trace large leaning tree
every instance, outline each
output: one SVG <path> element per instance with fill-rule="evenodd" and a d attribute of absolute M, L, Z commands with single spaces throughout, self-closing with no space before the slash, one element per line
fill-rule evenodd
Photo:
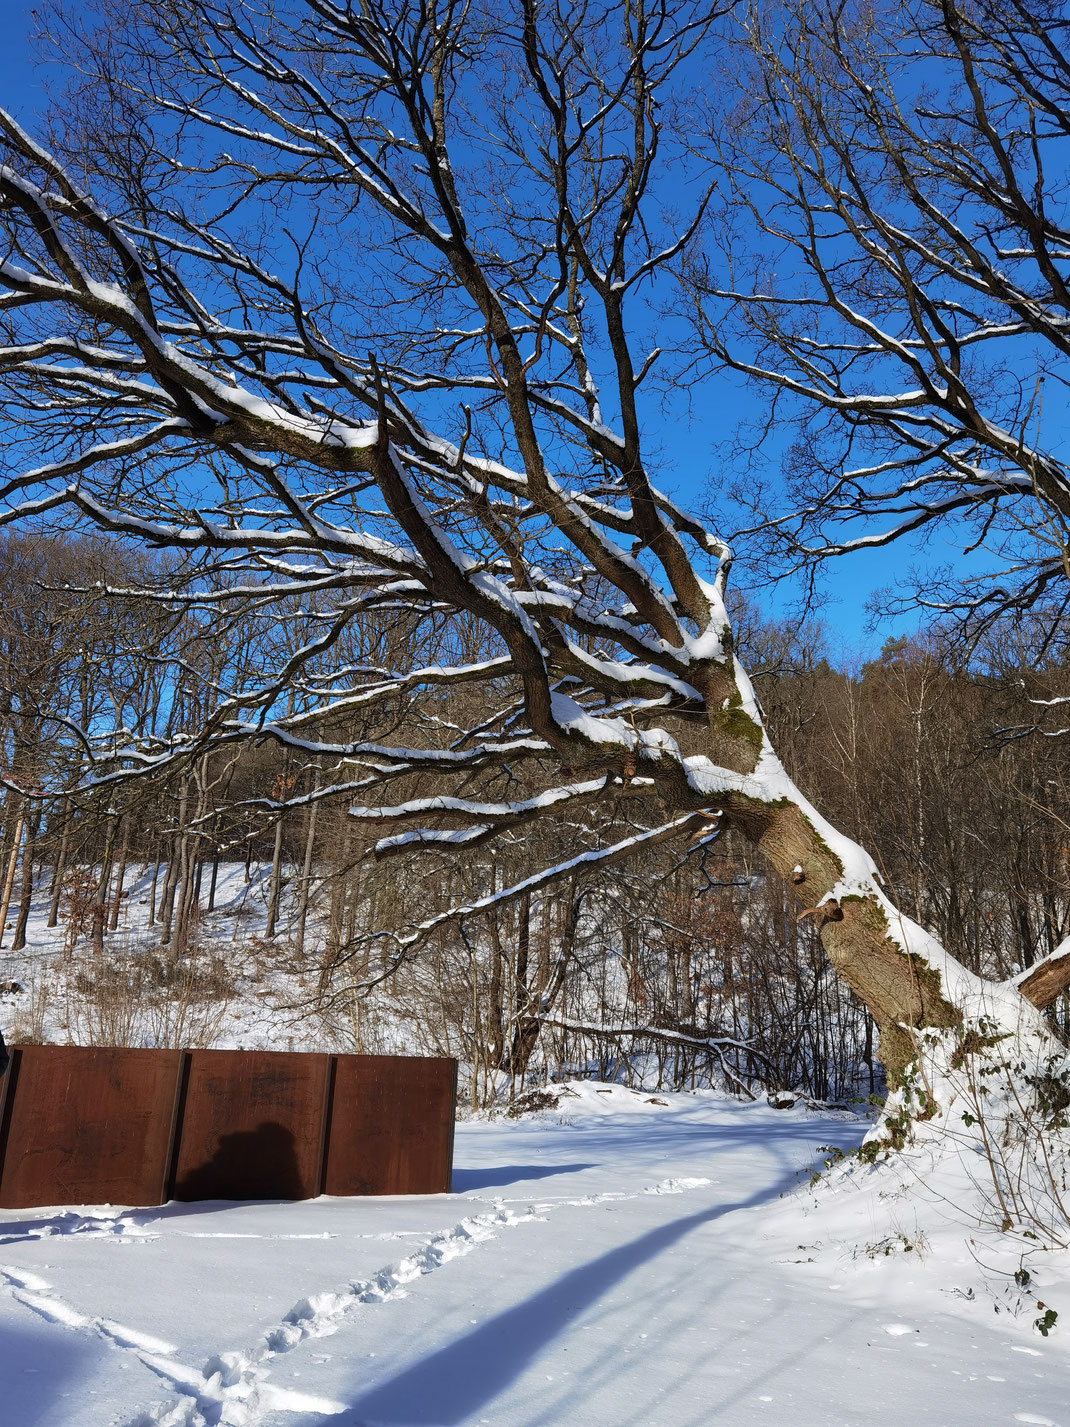
<path fill-rule="evenodd" d="M 538 821 L 593 827 L 609 807 L 635 831 L 583 856 L 590 864 L 639 857 L 653 844 L 736 829 L 796 891 L 835 968 L 874 1015 L 888 1072 L 901 1078 L 923 1050 L 957 1063 L 1011 1032 L 1047 1037 L 1042 1011 L 1070 982 L 1070 956 L 1056 956 L 1005 986 L 980 981 L 888 900 L 871 856 L 829 825 L 792 782 L 769 741 L 725 611 L 730 548 L 659 488 L 657 445 L 671 434 L 651 388 L 685 330 L 672 299 L 727 188 L 691 128 L 736 16 L 705 3 L 452 3 L 103 1 L 93 29 L 53 22 L 79 70 L 46 142 L 4 116 L 0 176 L 4 523 L 87 528 L 167 552 L 172 584 L 131 591 L 210 621 L 305 619 L 312 632 L 258 681 L 212 685 L 201 725 L 146 739 L 129 727 L 83 729 L 90 780 L 128 780 L 242 741 L 274 739 L 334 770 L 313 797 L 344 796 L 362 826 L 382 825 L 379 857 L 428 855 L 516 838 Z M 325 652 L 386 620 L 437 632 L 439 650 L 479 650 L 477 658 L 324 664 Z M 322 730 L 415 693 L 396 739 L 329 739 Z M 482 904 L 547 885 L 574 866 L 567 832 L 559 856 L 518 888 L 488 888 Z M 429 927 L 416 921 L 391 940 L 394 961 L 413 953 Z M 462 728 L 440 715 L 461 706 L 475 712 Z"/>

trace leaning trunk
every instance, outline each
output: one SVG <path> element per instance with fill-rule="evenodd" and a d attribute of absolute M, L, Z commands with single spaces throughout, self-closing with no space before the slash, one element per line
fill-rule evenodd
<path fill-rule="evenodd" d="M 792 782 L 768 742 L 749 680 L 737 663 L 734 698 L 709 698 L 715 764 L 692 773 L 690 784 L 709 776 L 709 800 L 717 809 L 709 818 L 732 825 L 754 843 L 774 872 L 795 889 L 799 919 L 812 918 L 832 967 L 868 1008 L 879 1033 L 879 1055 L 894 1089 L 922 1050 L 938 1042 L 953 1045 L 990 1035 L 981 1026 L 1016 1035 L 1024 1024 L 1041 1031 L 1038 1009 L 1049 1003 L 1070 980 L 1070 956 L 1048 958 L 1014 986 L 984 982 L 955 960 L 924 928 L 898 911 L 882 890 L 876 865 L 861 847 L 829 825 Z"/>

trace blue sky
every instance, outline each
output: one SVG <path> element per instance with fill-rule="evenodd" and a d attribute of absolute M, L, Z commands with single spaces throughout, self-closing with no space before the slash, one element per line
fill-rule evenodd
<path fill-rule="evenodd" d="M 32 20 L 30 7 L 17 3 L 13 0 L 6 0 L 3 9 L 5 17 L 3 43 L 0 47 L 0 89 L 4 96 L 4 104 L 21 115 L 27 115 L 40 105 L 42 98 L 39 87 L 41 79 L 33 73 L 28 35 Z"/>
<path fill-rule="evenodd" d="M 833 654 L 849 661 L 855 656 L 872 657 L 889 635 L 907 632 L 917 624 L 914 618 L 883 621 L 876 630 L 869 629 L 865 603 L 874 591 L 891 584 L 913 564 L 958 565 L 961 560 L 961 543 L 942 545 L 946 536 L 938 535 L 935 540 L 898 544 L 890 549 L 862 552 L 828 562 L 824 585 L 829 599 L 821 614 L 829 633 Z M 674 475 L 667 483 L 684 503 L 701 502 L 706 481 L 719 467 L 718 447 L 739 416 L 741 394 L 737 386 L 711 386 L 708 396 L 695 405 L 691 419 L 675 419 L 670 412 L 653 422 L 652 439 L 664 452 Z M 30 7 L 7 0 L 3 10 L 7 21 L 0 53 L 0 92 L 2 103 L 33 129 L 35 116 L 43 111 L 46 101 L 44 85 L 49 67 L 36 64 L 30 37 L 35 21 Z M 774 589 L 756 590 L 756 597 L 771 613 L 788 612 L 799 592 L 783 583 Z M 769 453 L 770 467 L 776 460 L 775 453 Z"/>

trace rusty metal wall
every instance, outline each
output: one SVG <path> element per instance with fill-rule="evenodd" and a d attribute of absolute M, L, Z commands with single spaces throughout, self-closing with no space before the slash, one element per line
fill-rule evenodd
<path fill-rule="evenodd" d="M 337 1058 L 322 1190 L 329 1195 L 371 1195 L 449 1192 L 451 1176 L 456 1076 L 456 1063 L 453 1059 L 350 1055 Z"/>
<path fill-rule="evenodd" d="M 324 1192 L 337 1195 L 434 1193 L 449 1190 L 457 1066 L 454 1060 L 242 1051 L 184 1051 L 36 1046 L 13 1048 L 11 1066 L 0 1084 L 0 1208 L 22 1208 L 64 1203 L 160 1204 L 167 1199 L 298 1199 Z"/>
<path fill-rule="evenodd" d="M 327 1055 L 251 1051 L 243 1052 L 200 1050 L 191 1052 L 175 1155 L 171 1197 L 180 1200 L 227 1199 L 300 1199 L 316 1196 L 319 1186 L 329 1069 Z"/>
<path fill-rule="evenodd" d="M 179 1051 L 32 1046 L 13 1050 L 0 1129 L 0 1208 L 22 1208 L 64 1203 L 162 1203 L 182 1057 Z"/>

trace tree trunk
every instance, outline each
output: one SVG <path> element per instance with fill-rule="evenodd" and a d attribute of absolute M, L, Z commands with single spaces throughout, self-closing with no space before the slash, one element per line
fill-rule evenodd
<path fill-rule="evenodd" d="M 166 869 L 162 891 L 159 918 L 161 929 L 161 946 L 170 946 L 174 915 L 175 898 L 180 868 L 180 850 L 182 839 L 178 832 L 171 836 Z"/>
<path fill-rule="evenodd" d="M 528 1062 L 538 1034 L 539 1021 L 532 1018 L 528 980 L 530 944 L 531 902 L 530 893 L 525 892 L 519 900 L 517 911 L 517 945 L 515 961 L 513 1026 L 508 1056 L 508 1067 L 511 1079 L 511 1093 L 519 1079 L 522 1086 Z"/>
<path fill-rule="evenodd" d="M 151 927 L 156 924 L 157 889 L 160 867 L 160 859 L 157 846 L 153 864 L 153 869 L 149 892 L 149 903 L 147 925 Z"/>
<path fill-rule="evenodd" d="M 280 809 L 278 814 L 275 829 L 266 918 L 265 935 L 267 939 L 272 939 L 275 935 L 280 910 L 282 885 L 283 815 Z"/>
<path fill-rule="evenodd" d="M 192 912 L 196 899 L 196 854 L 194 848 L 194 838 L 185 834 L 180 841 L 180 869 L 174 905 L 173 934 L 171 940 L 172 955 L 177 959 L 185 955 L 188 948 L 189 934 Z"/>
<path fill-rule="evenodd" d="M 71 810 L 69 800 L 65 798 L 62 805 L 60 842 L 53 869 L 47 925 L 50 930 L 58 925 L 59 911 L 69 852 L 71 821 Z"/>
<path fill-rule="evenodd" d="M 894 1089 L 906 1068 L 916 1059 L 928 1033 L 941 1034 L 985 1016 L 996 1017 L 999 998 L 992 987 L 960 965 L 925 929 L 901 914 L 884 894 L 875 864 L 859 846 L 832 828 L 793 784 L 764 737 L 750 680 L 736 665 L 736 691 L 742 710 L 716 691 L 706 692 L 713 737 L 710 757 L 720 770 L 738 770 L 738 774 L 714 772 L 721 789 L 709 789 L 719 826 L 721 816 L 753 842 L 779 877 L 795 890 L 799 919 L 812 918 L 832 967 L 869 1010 L 879 1033 L 878 1053 Z M 1070 955 L 1042 986 L 1040 976 L 1020 989 L 1035 1009 L 1068 983 Z M 751 711 L 750 732 L 738 719 L 743 709 Z"/>
<path fill-rule="evenodd" d="M 98 899 L 93 902 L 90 907 L 91 923 L 91 938 L 95 958 L 102 958 L 104 954 L 104 934 L 107 911 L 107 905 Z"/>
<path fill-rule="evenodd" d="M 6 929 L 6 919 L 10 903 L 19 852 L 25 821 L 25 803 L 20 800 L 4 883 L 2 897 L 0 897 L 0 947 L 3 943 Z"/>
<path fill-rule="evenodd" d="M 109 912 L 108 925 L 110 931 L 115 931 L 118 927 L 131 839 L 131 817 L 128 813 L 123 819 L 123 834 L 119 857 L 116 868 L 114 888 Z"/>
<path fill-rule="evenodd" d="M 22 880 L 20 901 L 12 945 L 12 951 L 19 951 L 25 949 L 27 926 L 32 904 L 34 855 L 36 842 L 40 823 L 40 812 L 28 818 L 22 861 Z"/>
<path fill-rule="evenodd" d="M 504 1007 L 503 984 L 504 952 L 495 936 L 491 949 L 491 973 L 488 998 L 488 1023 L 486 1041 L 486 1060 L 488 1069 L 501 1069 L 503 1060 L 505 1039 L 504 1030 Z"/>
<path fill-rule="evenodd" d="M 344 941 L 345 933 L 347 901 L 352 900 L 355 905 L 359 899 L 359 887 L 350 865 L 352 830 L 348 818 L 344 818 L 331 885 L 327 934 L 321 958 L 317 989 L 317 996 L 321 1003 L 326 994 Z"/>
<path fill-rule="evenodd" d="M 303 958 L 307 920 L 310 898 L 316 831 L 319 808 L 319 802 L 314 800 L 309 807 L 304 854 L 298 900 L 298 914 L 296 930 L 296 955 L 299 960 Z M 313 793 L 319 786 L 319 778 L 314 774 L 312 780 Z"/>

